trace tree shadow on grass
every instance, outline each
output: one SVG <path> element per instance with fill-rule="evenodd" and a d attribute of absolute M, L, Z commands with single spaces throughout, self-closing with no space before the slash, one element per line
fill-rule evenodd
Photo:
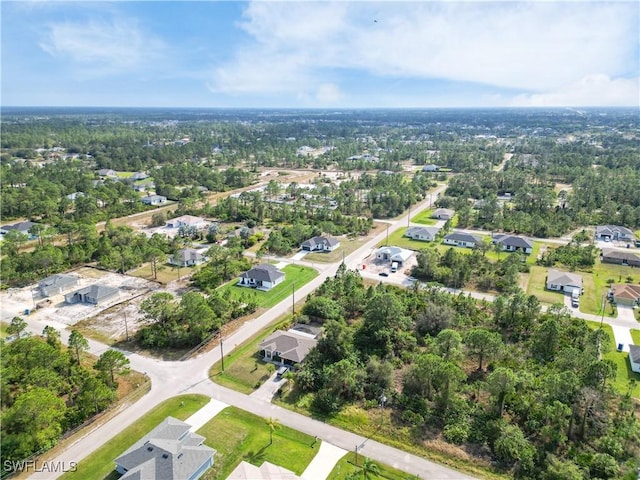
<path fill-rule="evenodd" d="M 256 452 L 250 451 L 244 456 L 244 460 L 245 460 L 254 465 L 258 466 L 262 464 L 265 460 L 266 455 L 266 451 L 271 445 L 267 444 L 258 451 Z"/>

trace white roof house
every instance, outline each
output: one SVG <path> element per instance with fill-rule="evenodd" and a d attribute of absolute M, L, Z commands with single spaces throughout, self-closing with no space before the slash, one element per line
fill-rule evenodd
<path fill-rule="evenodd" d="M 572 293 L 575 289 L 579 289 L 582 293 L 583 285 L 582 276 L 578 274 L 551 269 L 549 269 L 547 274 L 546 287 L 548 290 L 561 291 Z"/>
<path fill-rule="evenodd" d="M 376 253 L 376 259 L 391 262 L 397 262 L 402 265 L 413 255 L 413 251 L 393 246 L 386 246 L 380 248 Z"/>

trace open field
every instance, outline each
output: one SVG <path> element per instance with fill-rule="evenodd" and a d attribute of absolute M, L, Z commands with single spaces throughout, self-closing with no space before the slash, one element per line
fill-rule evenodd
<path fill-rule="evenodd" d="M 631 370 L 630 363 L 628 359 L 628 352 L 618 352 L 612 328 L 606 324 L 601 327 L 609 335 L 610 341 L 610 351 L 604 355 L 604 359 L 612 361 L 616 366 L 616 378 L 613 382 L 613 386 L 617 392 L 624 395 L 629 392 L 630 384 L 630 380 L 635 379 L 636 383 L 631 393 L 634 398 L 640 399 L 640 374 L 636 373 Z M 600 322 L 595 322 L 587 321 L 588 326 L 595 330 L 600 328 Z M 633 329 L 632 331 L 632 337 L 636 343 L 636 337 L 633 337 Z M 640 332 L 636 330 L 635 332 Z"/>
<path fill-rule="evenodd" d="M 232 353 L 224 358 L 225 370 L 221 373 L 221 362 L 214 364 L 209 371 L 209 377 L 214 382 L 245 394 L 253 393 L 254 389 L 269 378 L 269 364 L 263 361 L 262 357 L 258 351 L 258 344 L 265 338 L 274 331 L 278 329 L 283 328 L 291 322 L 291 316 L 287 315 L 281 320 L 272 326 L 261 331 L 237 348 L 234 349 Z"/>
<path fill-rule="evenodd" d="M 79 463 L 77 471 L 64 474 L 61 479 L 104 479 L 115 480 L 121 476 L 115 472 L 114 460 L 132 445 L 158 425 L 168 416 L 172 416 L 180 420 L 185 420 L 208 402 L 209 398 L 203 395 L 195 395 L 191 394 L 174 397 L 160 404 L 99 448 Z"/>
<path fill-rule="evenodd" d="M 434 213 L 435 209 L 426 209 L 415 216 L 411 218 L 411 222 L 426 225 L 435 225 L 438 220 L 431 218 L 432 214 Z"/>
<path fill-rule="evenodd" d="M 293 290 L 301 287 L 310 281 L 318 275 L 317 271 L 311 268 L 298 265 L 287 265 L 282 270 L 285 274 L 285 280 L 281 283 L 268 291 L 262 291 L 250 288 L 237 286 L 238 279 L 237 278 L 220 287 L 223 294 L 227 294 L 234 298 L 240 298 L 243 294 L 254 296 L 260 307 L 266 308 L 270 308 L 277 304 L 289 296 Z"/>
<path fill-rule="evenodd" d="M 546 284 L 547 268 L 538 266 L 532 266 L 529 275 L 529 281 L 527 289 L 527 294 L 536 296 L 541 303 L 549 305 L 558 304 L 564 304 L 564 293 L 551 291 L 545 289 Z"/>
<path fill-rule="evenodd" d="M 343 480 L 350 474 L 357 471 L 359 475 L 362 470 L 362 463 L 366 455 L 358 455 L 358 466 L 355 465 L 356 460 L 356 456 L 354 452 L 349 452 L 337 462 L 335 467 L 327 478 L 327 480 Z M 369 478 L 373 480 L 377 479 L 398 480 L 406 480 L 413 478 L 406 473 L 384 464 L 373 462 L 377 467 L 380 473 L 376 475 L 369 473 Z"/>
<path fill-rule="evenodd" d="M 157 272 L 157 279 L 153 278 L 151 263 L 147 263 L 138 268 L 128 272 L 129 275 L 154 281 L 164 284 L 177 280 L 183 280 L 199 269 L 202 265 L 191 267 L 179 267 L 167 263 L 167 264 L 158 265 Z"/>
<path fill-rule="evenodd" d="M 285 426 L 280 425 L 273 432 L 273 443 L 270 443 L 270 428 L 266 419 L 234 407 L 228 407 L 202 427 L 197 433 L 206 437 L 205 444 L 217 450 L 213 467 L 207 471 L 202 478 L 206 480 L 225 479 L 242 460 L 259 467 L 264 460 L 292 471 L 298 475 L 302 473 L 318 452 L 320 443 L 314 441 L 314 437 L 305 434 Z"/>

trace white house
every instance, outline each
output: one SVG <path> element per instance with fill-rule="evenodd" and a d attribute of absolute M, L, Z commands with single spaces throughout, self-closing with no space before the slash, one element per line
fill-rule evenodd
<path fill-rule="evenodd" d="M 329 252 L 333 251 L 340 246 L 340 241 L 332 237 L 317 236 L 309 239 L 301 243 L 301 250 L 306 251 L 315 252 L 313 251 Z"/>
<path fill-rule="evenodd" d="M 440 166 L 433 164 L 428 164 L 430 165 L 425 165 L 422 169 L 423 172 L 435 172 L 439 171 L 440 167 Z"/>
<path fill-rule="evenodd" d="M 205 226 L 206 222 L 203 218 L 195 216 L 189 215 L 182 215 L 184 216 L 177 217 L 173 219 L 168 220 L 166 223 L 167 228 L 193 227 L 199 228 Z"/>
<path fill-rule="evenodd" d="M 520 251 L 526 254 L 532 253 L 534 245 L 532 241 L 523 237 L 509 235 L 503 234 L 498 234 L 493 236 L 492 243 L 501 245 L 503 251 L 511 252 Z"/>
<path fill-rule="evenodd" d="M 435 210 L 433 214 L 432 213 L 431 218 L 445 220 L 449 220 L 454 217 L 455 211 L 451 209 L 441 208 L 440 208 Z"/>
<path fill-rule="evenodd" d="M 176 265 L 185 267 L 190 266 L 195 266 L 201 264 L 204 260 L 204 258 L 200 251 L 192 248 L 187 248 L 179 250 L 174 254 L 170 258 L 169 263 Z"/>
<path fill-rule="evenodd" d="M 480 242 L 479 238 L 473 235 L 465 233 L 459 232 L 455 232 L 445 236 L 443 240 L 443 244 L 451 245 L 460 247 L 473 248 Z"/>
<path fill-rule="evenodd" d="M 238 286 L 250 287 L 259 289 L 260 290 L 268 290 L 283 282 L 285 278 L 285 274 L 274 266 L 270 264 L 261 264 L 241 274 Z"/>
<path fill-rule="evenodd" d="M 629 361 L 633 372 L 640 373 L 640 346 L 629 344 Z"/>
<path fill-rule="evenodd" d="M 605 225 L 601 226 L 597 226 L 595 235 L 596 239 L 606 241 L 615 240 L 628 241 L 633 240 L 634 235 L 632 231 L 626 227 L 614 225 Z"/>
<path fill-rule="evenodd" d="M 440 229 L 436 227 L 409 227 L 406 231 L 404 236 L 408 237 L 414 240 L 425 241 L 434 241 Z"/>
<path fill-rule="evenodd" d="M 164 196 L 158 195 L 151 195 L 144 197 L 141 199 L 144 204 L 156 206 L 157 205 L 162 205 L 166 203 L 168 199 Z"/>
<path fill-rule="evenodd" d="M 389 262 L 391 263 L 396 262 L 401 266 L 412 256 L 414 252 L 410 250 L 403 249 L 399 247 L 391 246 L 387 246 L 385 247 L 381 247 L 376 253 L 376 259 Z"/>
<path fill-rule="evenodd" d="M 572 294 L 575 289 L 579 289 L 581 294 L 583 289 L 583 283 L 582 276 L 578 274 L 551 269 L 549 268 L 546 281 L 546 288 L 549 290 L 567 292 Z"/>

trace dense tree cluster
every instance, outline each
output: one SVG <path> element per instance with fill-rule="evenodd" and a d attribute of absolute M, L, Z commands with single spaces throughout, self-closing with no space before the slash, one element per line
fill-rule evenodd
<path fill-rule="evenodd" d="M 481 242 L 478 247 L 471 254 L 461 253 L 454 248 L 450 248 L 442 255 L 436 250 L 424 249 L 416 255 L 417 263 L 412 269 L 412 276 L 425 281 L 438 283 L 448 287 L 461 288 L 468 286 L 472 283 L 477 287 L 483 290 L 496 290 L 502 292 L 512 292 L 518 289 L 518 273 L 528 271 L 528 267 L 521 253 L 505 253 L 497 262 L 491 262 L 485 255 L 491 244 Z"/>
<path fill-rule="evenodd" d="M 474 451 L 485 445 L 499 468 L 511 471 L 518 478 L 593 478 L 634 478 L 640 455 L 640 427 L 630 395 L 619 395 L 612 390 L 611 382 L 616 373 L 614 364 L 599 357 L 611 342 L 602 330 L 591 330 L 584 322 L 571 317 L 560 305 L 543 314 L 536 298 L 519 293 L 500 297 L 492 307 L 462 295 L 454 296 L 431 289 L 404 290 L 389 286 L 365 287 L 357 272 L 341 269 L 335 278 L 329 279 L 308 300 L 302 312 L 304 317 L 324 323 L 325 333 L 296 376 L 296 389 L 312 394 L 312 408 L 323 414 L 334 414 L 349 404 L 378 405 L 383 394 L 388 399 L 387 407 L 394 409 L 395 428 L 410 428 L 417 443 L 438 433 L 444 440 Z"/>
<path fill-rule="evenodd" d="M 117 375 L 127 372 L 128 361 L 120 351 L 108 350 L 94 363 L 81 356 L 82 352 L 88 349 L 88 343 L 76 330 L 71 333 L 68 349 L 61 344 L 59 332 L 48 326 L 43 333 L 44 338 L 20 335 L 18 339 L 2 345 L 1 367 L 2 425 L 2 460 L 23 460 L 35 453 L 53 447 L 63 433 L 79 425 L 89 418 L 105 409 L 116 400 Z M 19 325 L 19 318 L 13 320 L 12 325 Z"/>

